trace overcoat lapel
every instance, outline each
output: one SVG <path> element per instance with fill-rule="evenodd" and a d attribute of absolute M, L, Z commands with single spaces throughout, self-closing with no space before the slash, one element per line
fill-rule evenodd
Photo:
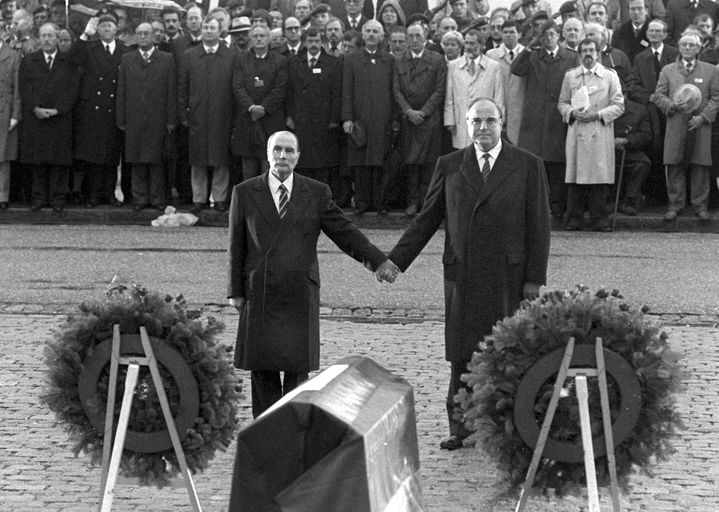
<path fill-rule="evenodd" d="M 279 229 L 280 219 L 269 188 L 267 172 L 265 173 L 261 180 L 257 181 L 252 191 L 251 195 L 257 206 L 257 208 L 274 233 Z"/>
<path fill-rule="evenodd" d="M 511 157 L 506 150 L 507 142 L 503 140 L 503 146 L 488 178 L 481 189 L 478 196 L 476 206 L 480 205 L 507 177 L 516 171 L 516 167 L 513 163 Z"/>
<path fill-rule="evenodd" d="M 483 182 L 476 156 L 474 145 L 472 144 L 466 148 L 465 147 L 463 160 L 460 168 L 460 172 L 474 191 L 475 195 L 479 195 L 480 190 L 483 188 Z"/>

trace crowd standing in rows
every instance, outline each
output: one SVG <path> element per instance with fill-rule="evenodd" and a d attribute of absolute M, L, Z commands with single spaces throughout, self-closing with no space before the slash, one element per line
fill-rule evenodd
<path fill-rule="evenodd" d="M 689 205 L 700 220 L 710 220 L 709 201 L 715 181 L 719 188 L 719 132 L 714 122 L 719 102 L 719 31 L 715 27 L 719 6 L 708 0 L 567 1 L 555 14 L 544 0 L 518 0 L 509 8 L 493 8 L 487 0 L 449 0 L 429 10 L 425 0 L 331 0 L 316 5 L 309 0 L 232 0 L 206 12 L 195 2 L 134 19 L 125 8 L 113 6 L 96 13 L 72 5 L 67 16 L 63 0 L 45 6 L 34 0 L 3 0 L 0 51 L 0 210 L 15 202 L 28 202 L 34 211 L 49 206 L 60 213 L 69 201 L 91 208 L 104 204 L 123 205 L 115 196 L 119 168 L 123 201 L 138 210 L 148 207 L 163 209 L 169 202 L 225 211 L 232 186 L 268 170 L 265 148 L 270 134 L 289 129 L 298 137 L 301 152 L 297 172 L 329 184 L 338 204 L 359 214 L 400 209 L 412 217 L 420 210 L 438 157 L 471 144 L 464 116 L 474 97 L 490 97 L 502 107 L 503 139 L 542 158 L 549 183 L 551 212 L 570 230 L 583 229 L 587 210 L 591 229 L 608 232 L 610 210 L 621 173 L 621 213 L 635 216 L 646 201 L 667 205 L 665 220 L 672 221 Z"/>

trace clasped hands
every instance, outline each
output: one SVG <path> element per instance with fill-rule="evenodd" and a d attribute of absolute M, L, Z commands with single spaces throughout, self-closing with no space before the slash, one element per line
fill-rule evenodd
<path fill-rule="evenodd" d="M 377 268 L 374 273 L 376 278 L 379 282 L 386 282 L 393 283 L 400 272 L 400 270 L 389 258 L 381 264 Z"/>

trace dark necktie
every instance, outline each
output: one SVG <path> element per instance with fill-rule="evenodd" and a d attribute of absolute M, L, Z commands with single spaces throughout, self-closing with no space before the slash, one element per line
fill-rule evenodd
<path fill-rule="evenodd" d="M 486 182 L 489 174 L 490 174 L 491 170 L 489 159 L 490 159 L 490 154 L 485 152 L 482 156 L 483 160 L 484 158 L 484 163 L 481 170 L 482 177 L 485 182 Z"/>
<path fill-rule="evenodd" d="M 310 68 L 314 68 L 317 61 L 318 60 L 314 57 L 311 57 L 310 61 L 309 62 L 309 66 Z"/>
<path fill-rule="evenodd" d="M 514 57 L 514 52 L 511 50 L 510 49 L 509 54 L 510 62 L 513 61 Z"/>
<path fill-rule="evenodd" d="M 687 73 L 691 73 L 691 72 L 693 68 L 693 63 L 691 62 L 686 62 L 686 67 Z"/>
<path fill-rule="evenodd" d="M 47 65 L 50 70 L 52 68 L 53 58 L 51 55 L 48 55 L 47 60 Z"/>
<path fill-rule="evenodd" d="M 142 55 L 143 59 L 145 62 L 145 63 L 149 62 L 149 56 L 150 58 L 149 52 L 144 52 L 143 50 Z"/>
<path fill-rule="evenodd" d="M 290 53 L 292 56 L 296 55 L 296 50 L 294 49 L 290 49 Z"/>
<path fill-rule="evenodd" d="M 332 56 L 336 56 L 338 51 L 338 47 L 333 45 L 331 48 L 330 53 Z"/>
<path fill-rule="evenodd" d="M 654 53 L 654 60 L 655 77 L 656 79 L 659 75 L 661 70 L 660 58 L 660 54 L 657 50 Z"/>
<path fill-rule="evenodd" d="M 284 218 L 287 210 L 288 204 L 288 192 L 283 183 L 279 187 L 280 194 L 279 203 L 279 214 L 280 218 Z"/>
<path fill-rule="evenodd" d="M 109 45 L 105 45 L 105 49 L 107 54 L 110 55 L 112 55 L 112 52 L 110 51 L 110 47 Z"/>

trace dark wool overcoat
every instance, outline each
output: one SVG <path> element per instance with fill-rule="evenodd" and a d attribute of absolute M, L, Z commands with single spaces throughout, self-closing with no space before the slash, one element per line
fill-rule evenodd
<path fill-rule="evenodd" d="M 132 163 L 159 163 L 163 161 L 163 151 L 168 136 L 167 125 L 175 126 L 177 122 L 177 79 L 175 62 L 172 54 L 156 50 L 150 56 L 149 63 L 145 61 L 138 50 L 124 55 L 120 66 L 117 101 L 117 125 L 125 127 L 125 161 Z"/>
<path fill-rule="evenodd" d="M 216 52 L 209 54 L 205 51 L 204 45 L 200 44 L 185 51 L 182 55 L 178 83 L 178 115 L 180 122 L 189 124 L 189 164 L 201 167 L 223 165 L 229 165 L 231 132 L 234 107 L 234 101 L 232 93 L 232 77 L 236 61 L 236 54 L 223 44 L 219 44 Z"/>
<path fill-rule="evenodd" d="M 234 186 L 229 217 L 229 274 L 228 297 L 241 297 L 247 300 L 240 316 L 234 366 L 247 370 L 267 370 L 303 373 L 319 369 L 319 299 L 320 277 L 317 256 L 317 242 L 320 232 L 325 233 L 339 248 L 358 261 L 369 264 L 373 269 L 386 260 L 386 256 L 367 239 L 334 203 L 328 186 L 296 173 L 287 212 L 281 220 L 274 203 L 268 184 L 268 173 Z"/>
<path fill-rule="evenodd" d="M 443 254 L 445 293 L 445 354 L 448 361 L 468 361 L 484 336 L 490 334 L 495 323 L 514 313 L 521 301 L 524 283 L 531 282 L 540 285 L 545 283 L 550 240 L 550 219 L 546 177 L 542 161 L 532 154 L 516 148 L 505 142 L 485 184 L 482 180 L 474 146 L 456 151 L 439 159 L 421 212 L 406 230 L 388 257 L 402 270 L 406 270 L 440 226 L 446 221 L 445 245 Z"/>
<path fill-rule="evenodd" d="M 565 162 L 566 158 L 565 154 L 566 126 L 557 108 L 558 101 L 564 77 L 567 71 L 580 65 L 578 54 L 559 46 L 553 60 L 544 49 L 523 50 L 510 66 L 512 74 L 526 78 L 526 91 L 521 125 L 517 143 L 519 147 L 537 155 L 545 161 L 554 162 Z"/>
<path fill-rule="evenodd" d="M 75 129 L 75 158 L 97 165 L 118 165 L 123 148 L 122 133 L 117 127 L 116 118 L 116 100 L 118 73 L 122 55 L 132 50 L 120 41 L 116 40 L 115 52 L 110 55 L 106 52 L 104 44 L 99 40 L 85 42 L 80 40 L 73 47 L 71 55 L 75 63 L 83 69 L 80 99 L 77 107 Z"/>
<path fill-rule="evenodd" d="M 337 166 L 339 157 L 339 133 L 341 98 L 341 61 L 321 51 L 314 68 L 310 69 L 306 52 L 289 59 L 289 76 L 287 89 L 286 106 L 287 115 L 294 120 L 294 133 L 298 137 L 300 146 L 300 157 L 297 169 L 328 168 Z M 330 123 L 336 124 L 336 128 L 330 129 Z"/>
<path fill-rule="evenodd" d="M 41 50 L 24 57 L 21 61 L 19 79 L 22 110 L 20 157 L 22 163 L 37 164 L 70 165 L 73 159 L 72 143 L 73 125 L 73 109 L 79 93 L 79 75 L 76 67 L 65 54 L 57 52 L 51 70 L 47 65 L 44 54 Z M 45 119 L 38 119 L 33 111 L 35 107 L 58 109 L 58 115 Z"/>

